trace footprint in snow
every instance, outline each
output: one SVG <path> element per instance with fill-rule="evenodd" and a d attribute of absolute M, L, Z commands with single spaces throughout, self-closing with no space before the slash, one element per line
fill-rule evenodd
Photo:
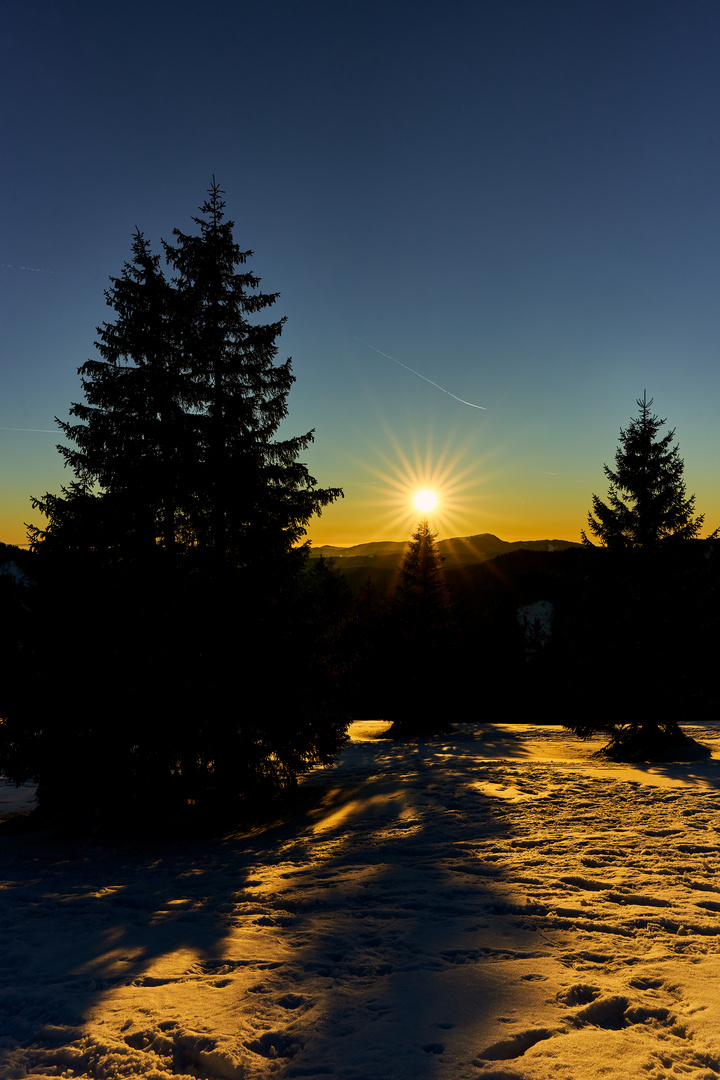
<path fill-rule="evenodd" d="M 579 983 L 570 986 L 557 994 L 557 1000 L 562 1004 L 573 1007 L 580 1005 L 586 1005 L 596 999 L 601 992 L 599 988 L 586 983 Z"/>
<path fill-rule="evenodd" d="M 540 1041 L 546 1040 L 560 1032 L 544 1028 L 540 1028 L 520 1032 L 507 1039 L 499 1041 L 490 1045 L 478 1053 L 475 1064 L 490 1060 L 494 1061 L 514 1059 L 521 1057 L 533 1046 Z"/>
<path fill-rule="evenodd" d="M 609 1030 L 619 1030 L 629 1026 L 656 1021 L 664 1025 L 674 1025 L 676 1017 L 668 1008 L 649 1008 L 642 1006 L 630 1006 L 629 1000 L 621 995 L 615 995 L 610 997 L 596 1000 L 573 1016 L 573 1024 L 577 1027 L 591 1026 Z"/>
<path fill-rule="evenodd" d="M 277 1032 L 266 1032 L 257 1038 L 244 1044 L 247 1049 L 265 1058 L 272 1059 L 293 1057 L 303 1046 L 289 1033 Z"/>
<path fill-rule="evenodd" d="M 642 976 L 638 976 L 630 979 L 630 985 L 636 989 L 645 990 L 659 990 L 664 984 L 664 980 L 658 977 Z"/>
<path fill-rule="evenodd" d="M 299 994 L 287 993 L 278 999 L 278 1004 L 282 1007 L 289 1010 L 294 1010 L 305 1004 L 307 1000 L 304 996 Z"/>

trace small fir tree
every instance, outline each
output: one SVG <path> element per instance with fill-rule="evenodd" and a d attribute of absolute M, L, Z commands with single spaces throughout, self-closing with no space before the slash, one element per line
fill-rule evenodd
<path fill-rule="evenodd" d="M 435 534 L 431 533 L 428 521 L 420 522 L 409 543 L 399 569 L 398 583 L 391 615 L 393 669 L 388 694 L 387 718 L 394 720 L 390 735 L 401 737 L 429 734 L 448 730 L 451 726 L 447 716 L 447 669 L 451 652 L 452 624 L 449 597 Z"/>
<path fill-rule="evenodd" d="M 642 399 L 637 399 L 640 415 L 620 432 L 620 445 L 615 456 L 616 467 L 613 471 L 605 464 L 604 471 L 610 483 L 607 504 L 593 494 L 593 511 L 587 515 L 590 532 L 607 548 L 617 551 L 631 549 L 651 551 L 667 538 L 692 539 L 698 535 L 705 517 L 694 517 L 694 496 L 687 497 L 683 475 L 684 465 L 677 445 L 672 445 L 674 429 L 659 438 L 658 433 L 666 422 L 651 414 L 652 398 L 648 401 L 645 393 Z M 591 543 L 583 531 L 582 539 L 587 545 Z"/>
<path fill-rule="evenodd" d="M 443 568 L 443 559 L 438 550 L 436 542 L 436 534 L 432 533 L 426 519 L 419 523 L 405 552 L 400 565 L 396 598 L 396 609 L 401 620 L 417 634 L 421 634 L 430 642 L 435 642 L 442 634 L 448 619 L 449 599 Z"/>

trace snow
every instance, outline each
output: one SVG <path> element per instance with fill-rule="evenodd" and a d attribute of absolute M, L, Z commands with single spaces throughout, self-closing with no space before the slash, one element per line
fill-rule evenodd
<path fill-rule="evenodd" d="M 10 576 L 17 584 L 29 585 L 29 580 L 19 569 L 14 561 L 10 560 L 0 566 L 0 574 Z"/>
<path fill-rule="evenodd" d="M 552 626 L 554 615 L 554 605 L 551 601 L 540 600 L 532 604 L 519 608 L 517 614 L 518 620 L 523 630 L 524 635 L 531 652 L 543 647 L 549 642 L 552 634 Z"/>
<path fill-rule="evenodd" d="M 0 922 L 5 944 L 0 976 L 0 1077 L 139 1077 L 161 1080 L 180 1075 L 226 1080 L 323 1076 L 360 1080 L 445 1077 L 455 1080 L 544 1080 L 720 1078 L 720 1005 L 716 990 L 720 933 L 719 818 L 720 732 L 711 723 L 684 728 L 714 748 L 712 761 L 636 767 L 601 764 L 590 757 L 601 741 L 583 743 L 556 726 L 468 724 L 444 740 L 402 744 L 369 737 L 384 725 L 354 725 L 352 741 L 336 766 L 312 773 L 304 782 L 304 811 L 271 827 L 212 838 L 100 842 L 57 833 L 5 834 L 0 839 Z M 23 809 L 32 790 L 0 789 L 0 816 Z"/>

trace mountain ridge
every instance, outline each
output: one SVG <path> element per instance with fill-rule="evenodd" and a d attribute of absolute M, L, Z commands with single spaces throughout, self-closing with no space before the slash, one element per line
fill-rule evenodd
<path fill-rule="evenodd" d="M 554 551 L 583 547 L 582 543 L 558 539 L 549 539 L 507 542 L 490 533 L 482 533 L 464 537 L 455 537 L 438 541 L 437 547 L 447 567 L 477 563 L 517 550 Z M 410 541 L 374 541 L 345 548 L 334 545 L 323 545 L 310 548 L 310 556 L 315 559 L 320 557 L 337 559 L 343 568 L 363 566 L 392 566 L 399 563 Z"/>

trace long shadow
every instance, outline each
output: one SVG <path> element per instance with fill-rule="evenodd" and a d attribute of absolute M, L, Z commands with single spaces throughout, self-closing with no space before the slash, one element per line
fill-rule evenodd
<path fill-rule="evenodd" d="M 295 921 L 298 951 L 292 962 L 265 982 L 267 994 L 280 995 L 294 984 L 312 1013 L 311 1037 L 304 1042 L 299 1018 L 293 1059 L 282 1076 L 325 1075 L 349 1077 L 403 1076 L 430 1077 L 454 1054 L 464 1053 L 463 1065 L 482 1044 L 482 1029 L 507 992 L 492 975 L 492 965 L 477 963 L 491 956 L 531 953 L 538 940 L 530 930 L 505 928 L 502 942 L 497 941 L 480 914 L 480 905 L 493 903 L 495 866 L 482 868 L 474 852 L 479 843 L 507 837 L 509 826 L 502 799 L 488 799 L 472 788 L 474 780 L 487 777 L 487 761 L 471 766 L 476 755 L 484 756 L 482 741 L 460 736 L 399 746 L 389 741 L 373 744 L 375 770 L 359 786 L 326 790 L 333 802 L 314 810 L 305 836 L 312 834 L 313 868 L 287 872 L 293 883 L 282 903 Z M 357 758 L 366 760 L 368 748 L 355 748 Z M 495 746 L 510 746 L 507 739 L 496 739 Z M 353 770 L 346 758 L 345 768 L 351 778 Z M 458 975 L 466 992 L 458 992 Z M 317 776 L 316 784 L 333 778 Z"/>
<path fill-rule="evenodd" d="M 486 729 L 474 746 L 462 731 L 457 738 L 403 746 L 383 742 L 348 750 L 339 766 L 309 776 L 292 818 L 231 834 L 121 845 L 39 834 L 0 838 L 4 882 L 0 892 L 0 916 L 9 942 L 0 983 L 0 1028 L 12 1046 L 10 1063 L 30 1069 L 67 1066 L 67 1044 L 77 1045 L 76 1074 L 96 1068 L 100 1029 L 113 1054 L 124 1048 L 140 1062 L 156 1061 L 175 1074 L 228 1078 L 244 1059 L 259 1077 L 272 1059 L 278 1077 L 336 1072 L 339 1053 L 355 1063 L 346 1076 L 377 1076 L 380 1057 L 391 1043 L 399 1075 L 433 1076 L 453 1025 L 464 1026 L 471 1041 L 478 1014 L 506 992 L 476 960 L 492 953 L 497 944 L 477 911 L 495 895 L 492 872 L 479 876 L 473 858 L 477 842 L 508 836 L 509 825 L 502 801 L 481 795 L 472 782 L 487 775 L 488 764 L 475 758 L 518 753 L 518 739 Z M 532 952 L 533 932 L 506 923 L 500 953 Z M 442 1000 L 447 987 L 457 996 L 457 965 L 474 964 L 470 979 L 476 1001 Z M 204 1001 L 197 1016 L 183 1015 L 185 995 L 193 985 Z M 225 1033 L 222 1046 L 214 1036 L 214 1025 Z"/>
<path fill-rule="evenodd" d="M 0 985 L 0 1029 L 23 1063 L 47 1065 L 65 1063 L 68 1057 L 58 1048 L 83 1037 L 86 1025 L 106 1000 L 133 987 L 170 985 L 187 979 L 209 978 L 225 969 L 225 946 L 234 907 L 253 895 L 256 870 L 272 861 L 274 851 L 296 833 L 297 825 L 286 817 L 277 822 L 258 822 L 254 829 L 232 836 L 202 833 L 191 838 L 122 841 L 105 836 L 98 840 L 59 827 L 36 831 L 11 830 L 0 838 L 0 919 L 6 943 Z M 203 1063 L 191 1047 L 173 1052 L 173 1067 L 182 1072 Z M 26 1059 L 17 1047 L 33 1047 Z M 125 1040 L 133 1047 L 132 1032 Z M 323 792 L 311 793 L 321 801 Z"/>
<path fill-rule="evenodd" d="M 720 790 L 720 759 L 714 758 L 704 760 L 687 762 L 651 762 L 633 763 L 632 768 L 647 774 L 661 776 L 668 779 L 681 781 L 687 784 Z"/>
<path fill-rule="evenodd" d="M 445 744 L 454 746 L 459 754 L 464 748 L 469 746 L 476 757 L 495 758 L 527 758 L 531 756 L 528 733 L 523 730 L 507 730 L 511 723 L 497 722 L 469 722 L 456 724 L 454 730 L 446 736 L 439 737 Z M 393 742 L 381 735 L 376 737 L 386 742 Z M 433 742 L 438 743 L 436 738 Z"/>

